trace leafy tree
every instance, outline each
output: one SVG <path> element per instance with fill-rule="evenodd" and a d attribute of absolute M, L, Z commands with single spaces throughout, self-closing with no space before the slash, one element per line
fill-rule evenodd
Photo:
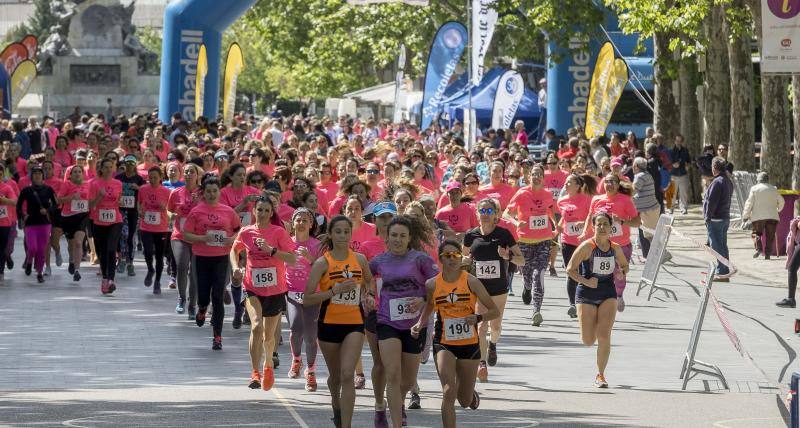
<path fill-rule="evenodd" d="M 14 42 L 18 41 L 30 33 L 38 38 L 39 43 L 43 43 L 50 34 L 50 28 L 59 24 L 57 17 L 53 12 L 49 0 L 34 0 L 35 10 L 28 22 L 20 24 L 12 28 L 7 34 L 5 38 L 5 42 Z"/>

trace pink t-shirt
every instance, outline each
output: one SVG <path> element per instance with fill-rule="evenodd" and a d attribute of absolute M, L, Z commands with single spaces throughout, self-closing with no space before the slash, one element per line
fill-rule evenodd
<path fill-rule="evenodd" d="M 376 233 L 376 227 L 372 224 L 363 221 L 359 227 L 354 227 L 350 244 L 350 247 L 353 251 L 361 253 L 363 251 L 362 247 L 367 241 L 380 240 Z"/>
<path fill-rule="evenodd" d="M 379 237 L 375 237 L 378 239 L 368 241 L 362 244 L 361 249 L 361 253 L 369 260 L 382 253 L 387 251 L 386 245 L 384 241 Z"/>
<path fill-rule="evenodd" d="M 0 207 L 0 226 L 5 227 L 13 227 L 16 220 L 16 216 L 12 217 L 12 212 L 16 213 L 15 212 L 15 205 L 10 205 L 2 204 Z M 12 187 L 6 184 L 0 184 L 0 196 L 10 199 L 15 200 L 18 198 Z"/>
<path fill-rule="evenodd" d="M 615 215 L 623 220 L 628 220 L 637 216 L 638 212 L 636 209 L 630 196 L 618 193 L 613 196 L 607 194 L 597 195 L 592 199 L 590 206 L 589 215 L 593 215 L 601 211 L 605 211 L 612 215 Z M 619 245 L 625 246 L 630 244 L 630 227 L 618 223 L 614 223 L 610 235 L 610 241 Z M 589 230 L 586 234 L 593 233 L 590 220 L 588 223 Z"/>
<path fill-rule="evenodd" d="M 283 252 L 294 252 L 295 244 L 286 230 L 281 227 L 269 224 L 264 230 L 255 225 L 245 227 L 239 232 L 232 248 L 246 251 L 246 265 L 243 284 L 246 291 L 261 296 L 271 296 L 287 292 L 286 275 L 286 263 L 277 257 L 273 257 L 265 250 L 257 244 L 257 240 L 264 240 L 267 245 Z"/>
<path fill-rule="evenodd" d="M 328 211 L 329 216 L 332 217 L 342 214 L 341 210 L 345 203 L 348 195 L 338 195 L 330 201 Z"/>
<path fill-rule="evenodd" d="M 324 190 L 326 192 L 327 200 L 329 201 L 333 201 L 337 194 L 339 189 L 338 183 L 332 181 L 325 184 L 321 182 L 316 184 L 316 188 Z"/>
<path fill-rule="evenodd" d="M 240 222 L 237 214 L 233 209 L 226 205 L 221 203 L 214 205 L 209 205 L 204 202 L 201 202 L 192 209 L 187 218 L 184 227 L 184 231 L 192 233 L 196 235 L 214 235 L 214 241 L 210 243 L 202 242 L 197 242 L 192 244 L 192 251 L 194 255 L 206 257 L 215 257 L 227 255 L 229 253 L 231 246 L 224 243 L 224 239 L 233 236 L 240 227 Z"/>
<path fill-rule="evenodd" d="M 20 191 L 18 186 L 16 182 L 12 179 L 4 179 L 1 183 L 6 185 L 12 189 L 14 193 L 14 199 L 18 198 Z M 13 206 L 9 211 L 9 218 L 12 222 L 12 225 L 17 222 L 17 217 L 16 210 Z"/>
<path fill-rule="evenodd" d="M 98 195 L 101 188 L 106 193 L 90 212 L 90 217 L 96 225 L 105 226 L 122 222 L 122 217 L 119 208 L 119 202 L 122 191 L 122 184 L 119 180 L 112 178 L 105 180 L 98 177 L 90 180 L 90 190 L 89 199 L 94 200 Z"/>
<path fill-rule="evenodd" d="M 416 180 L 415 178 L 414 182 L 420 189 L 421 194 L 425 194 L 436 195 L 436 190 L 435 192 L 436 187 L 430 180 L 426 179 Z"/>
<path fill-rule="evenodd" d="M 90 184 L 86 182 L 77 185 L 69 181 L 64 181 L 62 184 L 60 189 L 57 194 L 59 198 L 67 196 L 77 194 L 79 198 L 63 202 L 61 210 L 62 216 L 66 217 L 82 213 L 89 213 L 90 188 Z"/>
<path fill-rule="evenodd" d="M 175 214 L 173 231 L 171 236 L 171 240 L 183 240 L 182 232 L 187 218 L 192 209 L 201 201 L 201 192 L 199 188 L 194 189 L 192 193 L 185 187 L 181 187 L 173 190 L 170 194 L 167 205 L 168 212 Z"/>
<path fill-rule="evenodd" d="M 250 195 L 259 195 L 260 191 L 256 188 L 248 185 L 243 185 L 241 188 L 237 189 L 230 185 L 223 188 L 220 195 L 220 203 L 223 203 L 235 209 L 244 199 L 246 197 Z M 253 223 L 252 212 L 255 202 L 249 202 L 244 210 L 238 213 L 242 226 L 247 226 Z"/>
<path fill-rule="evenodd" d="M 554 234 L 552 221 L 554 204 L 551 193 L 545 189 L 534 190 L 529 185 L 517 191 L 508 205 L 512 217 L 523 223 L 517 228 L 521 243 L 535 243 L 552 238 Z"/>
<path fill-rule="evenodd" d="M 501 210 L 505 209 L 513 196 L 516 192 L 516 189 L 506 183 L 502 183 L 497 186 L 491 184 L 485 185 L 480 187 L 476 198 L 474 199 L 478 202 L 485 198 L 492 198 L 499 201 Z"/>
<path fill-rule="evenodd" d="M 560 198 L 556 204 L 558 210 L 562 217 L 561 222 L 562 232 L 561 237 L 562 243 L 577 246 L 581 242 L 580 237 L 583 231 L 584 224 L 589 212 L 589 208 L 591 200 L 591 196 L 583 193 L 578 193 L 573 196 L 566 195 Z"/>
<path fill-rule="evenodd" d="M 307 241 L 299 242 L 293 236 L 292 240 L 297 260 L 295 264 L 286 266 L 287 286 L 289 293 L 289 298 L 297 301 L 298 299 L 302 300 L 302 294 L 305 290 L 307 280 L 311 269 L 312 263 L 297 252 L 301 248 L 305 248 L 313 258 L 317 258 L 321 256 L 321 242 L 311 236 Z M 300 296 L 292 293 L 301 293 Z"/>
<path fill-rule="evenodd" d="M 551 192 L 554 200 L 558 200 L 560 192 L 566 182 L 568 175 L 565 171 L 559 170 L 552 172 L 548 169 L 544 174 L 544 188 Z"/>
<path fill-rule="evenodd" d="M 138 194 L 138 199 L 142 209 L 142 214 L 139 219 L 139 224 L 140 230 L 147 232 L 169 232 L 169 221 L 166 207 L 171 191 L 167 188 L 161 185 L 153 186 L 149 184 L 140 187 Z"/>
<path fill-rule="evenodd" d="M 435 215 L 435 218 L 446 223 L 457 233 L 463 233 L 470 229 L 478 226 L 479 224 L 474 208 L 470 204 L 462 203 L 456 208 L 454 208 L 450 205 L 445 206 L 438 210 Z"/>
<path fill-rule="evenodd" d="M 295 209 L 283 202 L 279 207 L 277 211 L 278 216 L 281 221 L 287 223 L 291 222 L 291 219 L 294 213 Z"/>

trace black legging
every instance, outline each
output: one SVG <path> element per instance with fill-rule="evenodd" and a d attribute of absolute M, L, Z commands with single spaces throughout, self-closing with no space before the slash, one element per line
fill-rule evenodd
<path fill-rule="evenodd" d="M 153 257 L 155 254 L 155 282 L 159 284 L 163 272 L 165 249 L 168 245 L 170 233 L 168 232 L 153 232 L 141 231 L 141 237 L 143 246 L 145 261 L 149 272 L 153 272 Z"/>
<path fill-rule="evenodd" d="M 800 248 L 795 248 L 789 263 L 788 274 L 788 281 L 789 285 L 788 290 L 788 297 L 794 301 L 795 297 L 798 279 L 798 270 L 800 267 Z"/>
<path fill-rule="evenodd" d="M 194 255 L 192 263 L 196 271 L 198 286 L 198 305 L 200 309 L 206 309 L 209 305 L 209 303 L 213 304 L 213 312 L 211 322 L 214 336 L 221 336 L 224 317 L 224 310 L 223 295 L 227 281 L 229 259 L 227 255 L 221 256 L 202 256 Z"/>
<path fill-rule="evenodd" d="M 562 243 L 562 257 L 564 261 L 565 268 L 567 267 L 577 247 L 573 245 Z M 575 305 L 575 298 L 576 292 L 577 282 L 567 275 L 567 288 L 570 304 L 571 305 Z"/>
<path fill-rule="evenodd" d="M 120 209 L 123 215 L 123 219 L 127 222 L 127 235 L 123 236 L 125 248 L 120 249 L 123 254 L 125 254 L 126 260 L 129 264 L 133 263 L 134 255 L 134 238 L 136 234 L 139 219 L 138 210 L 134 208 L 131 209 L 125 208 Z"/>
<path fill-rule="evenodd" d="M 97 253 L 100 264 L 102 279 L 114 280 L 115 276 L 116 258 L 116 252 L 120 237 L 122 228 L 122 223 L 116 223 L 106 226 L 93 224 L 93 237 L 95 245 L 95 249 Z"/>
<path fill-rule="evenodd" d="M 0 249 L 4 249 L 8 246 L 9 239 L 13 226 L 0 226 Z M 0 275 L 3 275 L 6 265 L 6 257 L 7 259 L 6 251 L 0 251 Z"/>
<path fill-rule="evenodd" d="M 643 258 L 647 258 L 648 257 L 651 244 L 651 240 L 645 237 L 644 233 L 640 227 L 638 230 L 640 246 Z"/>

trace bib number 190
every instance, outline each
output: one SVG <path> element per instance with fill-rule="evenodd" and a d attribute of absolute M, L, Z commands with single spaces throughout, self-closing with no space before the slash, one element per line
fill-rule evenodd
<path fill-rule="evenodd" d="M 470 324 L 468 324 L 466 318 L 445 318 L 445 339 L 449 341 L 463 340 L 472 338 L 474 335 L 474 330 Z"/>

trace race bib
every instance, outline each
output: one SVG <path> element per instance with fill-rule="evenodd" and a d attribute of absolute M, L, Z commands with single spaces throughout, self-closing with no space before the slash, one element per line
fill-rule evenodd
<path fill-rule="evenodd" d="M 239 215 L 240 220 L 241 224 L 242 227 L 247 226 L 251 224 L 251 219 L 252 215 L 251 212 L 240 212 Z"/>
<path fill-rule="evenodd" d="M 206 234 L 213 237 L 213 240 L 206 244 L 210 246 L 220 247 L 225 246 L 225 242 L 226 235 L 225 231 L 215 230 L 209 230 Z"/>
<path fill-rule="evenodd" d="M 475 334 L 474 330 L 470 324 L 468 324 L 466 318 L 445 318 L 445 339 L 448 341 L 454 341 L 474 338 Z"/>
<path fill-rule="evenodd" d="M 100 209 L 98 212 L 100 222 L 108 223 L 112 223 L 116 222 L 116 209 Z"/>
<path fill-rule="evenodd" d="M 547 215 L 542 215 L 538 216 L 529 216 L 529 228 L 532 230 L 540 230 L 548 228 L 548 219 Z"/>
<path fill-rule="evenodd" d="M 268 268 L 255 268 L 251 269 L 251 279 L 254 287 L 259 288 L 264 288 L 273 286 L 277 285 L 277 272 L 275 267 L 270 267 Z"/>
<path fill-rule="evenodd" d="M 161 221 L 160 220 L 160 212 L 154 211 L 146 211 L 144 214 L 144 223 L 150 225 L 159 225 Z"/>
<path fill-rule="evenodd" d="M 72 212 L 81 213 L 88 212 L 89 207 L 88 205 L 88 201 L 86 200 L 80 199 L 78 200 L 71 200 L 70 205 L 70 209 Z"/>
<path fill-rule="evenodd" d="M 135 196 L 122 196 L 120 200 L 120 207 L 125 208 L 134 208 L 136 199 Z"/>
<path fill-rule="evenodd" d="M 8 218 L 8 207 L 7 205 L 4 205 L 0 206 L 0 218 Z"/>
<path fill-rule="evenodd" d="M 480 279 L 497 279 L 501 277 L 500 268 L 500 260 L 493 260 L 491 261 L 476 261 L 476 277 Z"/>
<path fill-rule="evenodd" d="M 419 310 L 412 311 L 412 307 L 419 298 L 415 297 L 406 297 L 402 298 L 397 298 L 391 299 L 389 303 L 390 315 L 390 321 L 396 321 L 416 318 L 419 314 Z"/>
<path fill-rule="evenodd" d="M 336 294 L 331 298 L 331 302 L 336 304 L 348 306 L 356 306 L 360 304 L 360 291 L 361 287 L 357 286 L 356 288 L 347 292 Z"/>
<path fill-rule="evenodd" d="M 289 292 L 288 295 L 289 298 L 294 301 L 302 304 L 304 296 L 304 292 Z"/>
<path fill-rule="evenodd" d="M 551 193 L 554 199 L 558 199 L 560 194 L 561 190 L 560 188 L 552 188 L 548 189 Z"/>
<path fill-rule="evenodd" d="M 564 229 L 564 234 L 568 236 L 574 237 L 578 236 L 583 232 L 584 222 L 567 222 Z"/>
<path fill-rule="evenodd" d="M 615 222 L 613 223 L 612 223 L 610 236 L 613 237 L 618 237 L 622 236 L 622 232 L 623 228 L 621 223 Z"/>
<path fill-rule="evenodd" d="M 599 275 L 608 275 L 612 274 L 615 268 L 615 261 L 613 256 L 609 256 L 605 257 L 595 256 L 593 260 L 593 273 Z"/>

